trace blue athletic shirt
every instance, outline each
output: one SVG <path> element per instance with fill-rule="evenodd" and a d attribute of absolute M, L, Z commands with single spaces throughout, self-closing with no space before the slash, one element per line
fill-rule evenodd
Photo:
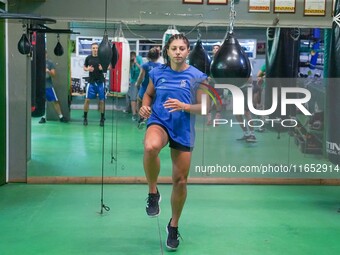
<path fill-rule="evenodd" d="M 186 70 L 180 72 L 172 70 L 169 66 L 163 65 L 158 67 L 157 67 L 150 71 L 149 76 L 154 85 L 155 91 L 155 95 L 153 99 L 151 116 L 148 120 L 148 126 L 152 124 L 159 124 L 166 128 L 171 139 L 180 144 L 189 147 L 194 147 L 195 133 L 194 127 L 195 121 L 195 116 L 187 112 L 177 111 L 170 113 L 163 105 L 167 99 L 172 98 L 176 99 L 187 104 L 196 104 L 196 93 L 201 82 L 207 79 L 207 75 L 190 65 Z"/>
<path fill-rule="evenodd" d="M 144 68 L 145 74 L 144 79 L 141 85 L 139 92 L 139 97 L 142 99 L 145 92 L 147 88 L 149 81 L 149 73 L 152 69 L 161 65 L 160 63 L 156 62 L 148 61 L 150 62 L 145 63 L 141 66 L 142 68 L 143 70 Z"/>

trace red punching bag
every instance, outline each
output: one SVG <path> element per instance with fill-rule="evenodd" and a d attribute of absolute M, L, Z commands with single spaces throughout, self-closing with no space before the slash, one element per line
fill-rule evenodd
<path fill-rule="evenodd" d="M 218 79 L 223 83 L 235 85 L 240 87 L 245 84 L 248 80 L 250 76 L 251 72 L 251 65 L 247 55 L 243 50 L 237 39 L 234 37 L 233 33 L 228 33 L 224 41 L 219 50 L 216 54 L 212 62 L 211 67 L 211 74 L 213 78 Z"/>

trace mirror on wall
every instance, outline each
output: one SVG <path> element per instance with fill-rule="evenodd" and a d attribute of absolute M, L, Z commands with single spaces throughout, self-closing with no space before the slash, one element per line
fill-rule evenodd
<path fill-rule="evenodd" d="M 257 121 L 250 122 L 254 129 L 252 134 L 256 137 L 256 141 L 242 140 L 244 133 L 239 122 L 233 114 L 233 95 L 226 88 L 220 92 L 222 99 L 222 114 L 216 118 L 216 108 L 212 110 L 212 117 L 219 120 L 217 125 L 207 125 L 207 116 L 196 116 L 196 144 L 193 154 L 190 175 L 201 182 L 209 182 L 224 178 L 251 178 L 255 179 L 268 178 L 317 178 L 316 174 L 300 171 L 307 164 L 328 164 L 325 148 L 325 133 L 322 116 L 325 109 L 325 84 L 323 84 L 324 45 L 322 33 L 317 41 L 311 29 L 304 29 L 301 33 L 304 39 L 300 40 L 297 86 L 311 91 L 311 100 L 303 106 L 311 111 L 312 117 L 299 112 L 290 117 L 293 123 L 279 120 L 264 124 L 266 116 L 251 115 Z M 101 38 L 102 29 L 87 28 L 81 27 L 81 34 L 78 38 L 70 36 L 69 42 L 84 46 L 81 50 L 78 46 L 67 54 L 71 69 L 56 65 L 57 73 L 70 74 L 71 82 L 66 90 L 57 92 L 66 94 L 70 118 L 68 123 L 47 119 L 47 123 L 39 124 L 39 118 L 32 118 L 32 148 L 31 159 L 28 163 L 28 174 L 31 181 L 37 178 L 55 179 L 60 181 L 73 179 L 82 182 L 97 180 L 100 176 L 126 178 L 126 182 L 138 182 L 144 178 L 143 161 L 143 144 L 145 128 L 138 128 L 138 122 L 133 120 L 125 95 L 107 90 L 105 104 L 105 127 L 99 125 L 100 115 L 97 98 L 91 101 L 87 126 L 83 125 L 84 88 L 86 84 L 86 74 L 82 69 L 84 58 L 89 52 L 85 49 L 89 44 L 86 39 Z M 253 84 L 257 83 L 257 74 L 266 61 L 266 29 L 243 28 L 235 30 L 235 36 L 245 43 L 249 40 L 256 43 L 251 59 Z M 131 45 L 131 49 L 136 51 L 146 62 L 145 53 L 150 47 L 161 45 L 165 26 L 155 29 L 153 25 L 149 30 L 145 28 L 138 33 L 145 35 L 142 40 L 127 31 L 123 32 Z M 213 46 L 214 42 L 222 42 L 226 32 L 220 29 L 216 31 L 209 29 L 207 33 L 202 33 L 202 40 L 208 48 Z M 166 180 L 171 176 L 171 166 L 170 151 L 167 146 L 161 153 L 161 171 L 160 176 Z M 193 46 L 198 36 L 194 32 L 188 35 Z M 189 32 L 192 28 L 184 28 L 176 27 L 182 32 Z M 260 94 L 263 98 L 258 104 L 263 104 L 265 93 Z M 315 61 L 315 66 L 311 67 L 311 61 Z M 60 82 L 56 75 L 56 85 Z M 249 51 L 246 43 L 243 48 Z M 265 80 L 262 87 L 265 92 Z M 49 112 L 52 106 L 48 105 Z M 58 58 L 53 59 L 58 62 Z"/>

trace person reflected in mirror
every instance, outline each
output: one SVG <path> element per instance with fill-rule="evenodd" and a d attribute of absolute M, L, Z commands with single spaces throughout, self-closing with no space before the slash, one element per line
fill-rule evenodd
<path fill-rule="evenodd" d="M 127 95 L 129 101 L 131 106 L 132 118 L 133 121 L 138 121 L 137 106 L 137 99 L 138 89 L 136 85 L 136 83 L 140 73 L 142 64 L 143 64 L 143 60 L 141 56 L 137 56 L 135 51 L 131 51 L 130 54 L 130 72 L 129 87 Z"/>
<path fill-rule="evenodd" d="M 45 115 L 40 119 L 39 123 L 41 124 L 46 123 L 47 102 L 51 102 L 53 105 L 55 111 L 58 115 L 60 123 L 61 122 L 66 123 L 68 122 L 62 113 L 60 103 L 58 99 L 57 95 L 54 89 L 53 78 L 56 77 L 56 69 L 55 65 L 52 61 L 47 58 L 47 51 L 45 52 L 46 56 L 46 72 L 45 87 L 46 85 L 45 92 L 46 99 L 45 108 Z"/>
<path fill-rule="evenodd" d="M 105 116 L 105 79 L 98 55 L 98 49 L 99 47 L 97 42 L 91 44 L 91 55 L 88 55 L 85 60 L 83 70 L 89 72 L 89 81 L 86 88 L 86 93 L 84 105 L 84 114 L 83 125 L 86 126 L 88 125 L 88 114 L 90 102 L 91 99 L 96 99 L 98 95 L 99 100 L 100 122 L 100 126 L 104 126 Z"/>
<path fill-rule="evenodd" d="M 259 109 L 263 110 L 264 109 L 265 101 L 264 103 L 265 95 L 265 90 L 266 82 L 265 84 L 266 70 L 266 64 L 264 63 L 261 67 L 257 74 L 257 86 L 259 87 L 260 91 L 258 94 L 258 96 L 253 100 L 256 102 L 258 102 L 257 109 Z M 258 132 L 263 132 L 265 131 L 265 127 L 263 126 L 262 126 L 257 129 Z M 263 119 L 263 116 L 260 118 Z"/>
<path fill-rule="evenodd" d="M 136 86 L 138 90 L 137 103 L 137 110 L 138 112 L 141 106 L 143 97 L 147 88 L 149 81 L 149 73 L 152 69 L 161 65 L 161 64 L 157 62 L 159 58 L 160 51 L 155 47 L 150 49 L 147 55 L 148 62 L 142 64 L 140 73 L 136 83 Z M 146 125 L 145 119 L 141 117 L 140 117 L 138 121 L 138 128 L 141 129 Z"/>
<path fill-rule="evenodd" d="M 235 115 L 235 117 L 239 123 L 240 126 L 243 132 L 243 136 L 242 137 L 237 139 L 239 141 L 245 141 L 248 143 L 253 143 L 257 142 L 256 137 L 254 131 L 254 123 L 252 123 L 252 115 L 249 109 L 248 105 L 247 100 L 245 100 L 244 101 L 244 115 Z M 244 97 L 246 99 L 248 98 L 248 88 L 251 87 L 252 89 L 252 102 L 255 108 L 258 105 L 261 91 L 260 87 L 257 84 L 257 82 L 253 82 L 252 77 L 250 77 L 247 83 L 241 87 Z"/>
<path fill-rule="evenodd" d="M 179 236 L 178 227 L 180 218 L 187 196 L 187 180 L 189 172 L 195 134 L 194 126 L 195 124 L 195 114 L 201 114 L 201 98 L 204 90 L 202 83 L 207 83 L 207 75 L 185 62 L 190 51 L 190 44 L 187 38 L 182 34 L 177 34 L 170 37 L 163 51 L 163 56 L 167 64 L 154 68 L 149 74 L 150 80 L 142 101 L 142 105 L 139 112 L 142 117 L 147 119 L 147 128 L 144 141 L 144 156 L 143 161 L 144 169 L 148 185 L 148 194 L 146 210 L 148 216 L 155 217 L 160 214 L 160 209 L 159 204 L 161 196 L 157 186 L 157 182 L 160 171 L 160 159 L 159 154 L 164 147 L 169 143 L 172 165 L 172 182 L 171 207 L 171 217 L 166 228 L 167 233 L 166 247 L 170 250 L 176 250 L 179 245 Z"/>

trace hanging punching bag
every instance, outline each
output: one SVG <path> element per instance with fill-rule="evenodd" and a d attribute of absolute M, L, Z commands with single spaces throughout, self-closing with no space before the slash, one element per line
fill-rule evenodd
<path fill-rule="evenodd" d="M 248 80 L 250 76 L 251 72 L 251 65 L 248 57 L 237 40 L 232 33 L 228 33 L 224 41 L 219 50 L 216 54 L 212 62 L 210 71 L 213 78 L 218 79 L 227 84 L 235 85 L 240 87 L 245 84 Z"/>
<path fill-rule="evenodd" d="M 299 44 L 300 30 L 296 28 L 270 28 L 270 34 L 267 30 L 267 44 L 271 48 L 267 48 L 266 61 L 266 83 L 267 85 L 265 89 L 265 109 L 270 109 L 273 104 L 273 100 L 277 101 L 277 105 L 276 110 L 268 117 L 273 118 L 279 118 L 286 119 L 287 117 L 296 115 L 296 108 L 292 105 L 288 105 L 286 111 L 286 116 L 281 116 L 281 106 L 280 89 L 284 87 L 296 87 L 296 79 L 298 74 L 299 60 Z M 278 98 L 273 98 L 273 88 L 278 88 Z M 290 98 L 296 97 L 296 95 L 291 95 Z"/>
<path fill-rule="evenodd" d="M 115 67 L 111 68 L 110 73 L 110 90 L 114 92 L 123 93 L 128 93 L 129 83 L 130 58 L 130 47 L 129 43 L 125 37 L 120 36 L 118 37 L 114 37 L 113 40 L 115 47 L 117 51 L 117 61 Z"/>
<path fill-rule="evenodd" d="M 118 51 L 114 42 L 112 44 L 112 52 L 111 65 L 112 69 L 115 68 L 116 65 L 119 57 Z"/>
<path fill-rule="evenodd" d="M 112 51 L 109 40 L 108 41 L 108 36 L 106 32 L 106 30 L 103 37 L 103 38 L 99 46 L 98 51 L 98 55 L 100 62 L 101 65 L 103 69 L 103 73 L 106 73 L 109 65 L 110 65 L 112 58 Z"/>
<path fill-rule="evenodd" d="M 18 43 L 17 47 L 19 52 L 24 55 L 29 54 L 31 50 L 31 44 L 26 34 L 23 34 L 21 38 Z"/>
<path fill-rule="evenodd" d="M 179 32 L 176 28 L 175 26 L 169 26 L 167 30 L 164 32 L 162 40 L 162 50 L 163 50 L 165 45 L 168 41 L 168 40 L 171 36 L 175 34 L 179 34 Z"/>
<path fill-rule="evenodd" d="M 211 59 L 210 57 L 205 50 L 200 39 L 198 39 L 194 47 L 191 51 L 188 58 L 189 60 L 189 64 L 195 67 L 201 71 L 209 76 L 210 74 L 210 67 Z"/>
<path fill-rule="evenodd" d="M 36 107 L 32 113 L 32 117 L 42 117 L 45 113 L 45 109 L 46 93 L 45 88 L 46 88 L 45 84 L 46 80 L 46 65 L 45 38 L 45 34 L 37 32 L 35 38 L 35 44 L 32 39 L 33 51 L 31 65 L 31 73 L 32 93 L 35 93 L 35 105 L 31 105 Z"/>
<path fill-rule="evenodd" d="M 54 54 L 57 56 L 62 56 L 64 52 L 63 47 L 60 43 L 59 41 L 58 41 L 54 49 Z"/>
<path fill-rule="evenodd" d="M 333 21 L 330 44 L 329 60 L 328 65 L 328 84 L 326 92 L 327 96 L 326 110 L 328 122 L 328 126 L 326 130 L 326 149 L 328 156 L 329 160 L 333 163 L 339 165 L 340 163 L 340 117 L 339 110 L 340 112 L 340 88 L 339 84 L 340 78 L 340 28 L 337 23 Z M 340 1 L 336 0 L 334 12 L 334 18 L 340 13 Z"/>

